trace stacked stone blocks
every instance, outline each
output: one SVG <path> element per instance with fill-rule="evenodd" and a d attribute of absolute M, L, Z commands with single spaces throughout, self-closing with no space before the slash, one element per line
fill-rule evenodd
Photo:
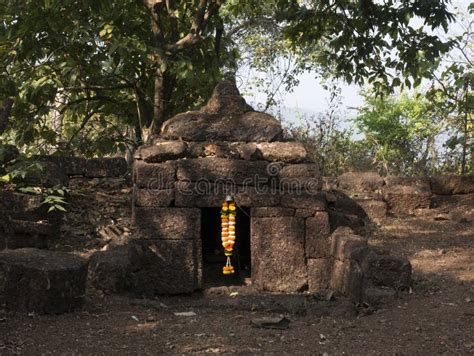
<path fill-rule="evenodd" d="M 154 248 L 161 259 L 154 267 L 159 271 L 154 286 L 159 294 L 189 293 L 201 288 L 202 272 L 201 229 L 200 208 L 219 208 L 228 193 L 233 193 L 239 207 L 250 208 L 250 236 L 253 283 L 262 291 L 293 293 L 331 288 L 355 299 L 362 298 L 363 273 L 361 256 L 368 251 L 367 242 L 352 232 L 338 231 L 333 235 L 326 197 L 321 190 L 322 185 L 318 165 L 310 161 L 302 143 L 284 140 L 281 124 L 269 115 L 255 111 L 246 104 L 232 83 L 225 82 L 218 85 L 207 105 L 197 111 L 180 114 L 165 122 L 161 133 L 151 144 L 140 147 L 136 152 L 133 175 L 134 185 L 133 219 L 142 241 Z"/>

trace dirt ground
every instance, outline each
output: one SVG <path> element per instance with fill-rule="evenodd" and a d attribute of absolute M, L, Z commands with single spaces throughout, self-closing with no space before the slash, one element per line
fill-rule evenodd
<path fill-rule="evenodd" d="M 439 218 L 436 211 L 425 211 L 413 217 L 387 219 L 382 228 L 372 231 L 371 244 L 390 250 L 391 254 L 408 257 L 412 264 L 414 272 L 414 285 L 410 294 L 401 295 L 385 304 L 377 310 L 358 310 L 348 302 L 338 299 L 328 302 L 315 300 L 310 296 L 283 296 L 252 294 L 245 290 L 224 289 L 190 296 L 164 297 L 149 301 L 113 296 L 104 296 L 93 290 L 88 291 L 86 303 L 82 311 L 56 316 L 25 315 L 4 313 L 0 315 L 0 354 L 172 354 L 195 353 L 288 354 L 406 354 L 410 355 L 451 354 L 474 354 L 474 221 L 465 219 L 461 220 L 451 216 Z M 284 315 L 291 321 L 285 330 L 260 329 L 252 326 L 251 319 Z M 94 236 L 87 241 L 95 248 L 102 248 L 101 240 Z M 195 312 L 192 316 L 178 316 L 175 312 Z M 57 246 L 67 250 L 67 246 Z"/>

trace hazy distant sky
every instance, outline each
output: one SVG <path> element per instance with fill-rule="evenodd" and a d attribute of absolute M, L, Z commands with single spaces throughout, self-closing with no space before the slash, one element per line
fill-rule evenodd
<path fill-rule="evenodd" d="M 306 114 L 312 114 L 324 112 L 328 107 L 329 92 L 324 89 L 320 83 L 320 79 L 316 77 L 314 73 L 306 73 L 299 76 L 299 85 L 294 88 L 292 92 L 285 92 L 278 96 L 279 102 L 279 107 L 286 113 L 292 112 Z M 354 111 L 349 109 L 363 105 L 363 100 L 358 93 L 361 89 L 359 86 L 349 85 L 341 81 L 340 86 L 342 91 L 341 95 L 343 99 L 344 110 L 348 111 L 351 116 Z M 265 96 L 254 92 L 253 95 L 244 95 L 248 102 L 252 105 L 263 104 L 266 98 Z"/>
<path fill-rule="evenodd" d="M 308 73 L 301 75 L 299 86 L 295 88 L 293 92 L 287 93 L 284 98 L 285 107 L 298 108 L 319 112 L 323 111 L 327 108 L 328 92 L 324 90 L 320 84 L 318 79 L 314 77 L 314 74 Z M 342 95 L 343 99 L 343 103 L 346 108 L 359 106 L 363 104 L 363 100 L 358 93 L 360 91 L 360 87 L 353 85 L 348 85 L 342 82 L 341 83 Z"/>

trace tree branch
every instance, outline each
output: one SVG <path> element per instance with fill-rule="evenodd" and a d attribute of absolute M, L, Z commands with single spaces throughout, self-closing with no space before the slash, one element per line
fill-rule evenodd
<path fill-rule="evenodd" d="M 148 10 L 152 19 L 152 29 L 155 40 L 157 45 L 161 44 L 165 41 L 163 32 L 160 25 L 160 12 L 162 12 L 163 6 L 163 0 L 143 0 L 144 5 Z"/>
<path fill-rule="evenodd" d="M 199 4 L 193 20 L 192 22 L 190 34 L 196 34 L 200 35 L 202 32 L 205 22 L 204 18 L 205 16 L 207 4 L 207 0 L 199 0 Z"/>
<path fill-rule="evenodd" d="M 102 100 L 111 102 L 116 104 L 120 104 L 120 101 L 118 101 L 108 96 L 101 95 L 98 95 L 94 96 L 89 96 L 81 98 L 69 102 L 59 111 L 62 115 L 70 106 L 80 104 L 78 103 L 93 101 L 97 101 Z"/>
<path fill-rule="evenodd" d="M 207 25 L 210 20 L 216 13 L 219 9 L 223 2 L 223 0 L 213 0 L 208 4 L 208 0 L 200 0 L 199 4 L 192 22 L 191 28 L 189 33 L 185 36 L 179 40 L 172 44 L 165 46 L 166 51 L 171 52 L 169 53 L 174 54 L 180 51 L 193 46 L 200 42 L 202 39 L 201 35 L 202 35 Z"/>
<path fill-rule="evenodd" d="M 82 131 L 89 121 L 93 116 L 93 115 L 97 113 L 96 111 L 89 111 L 84 117 L 79 128 L 73 133 L 67 143 L 67 147 L 69 147 L 76 136 Z"/>
<path fill-rule="evenodd" d="M 70 91 L 79 90 L 118 90 L 122 89 L 133 88 L 134 86 L 133 84 L 129 83 L 125 84 L 119 84 L 112 86 L 91 85 L 82 86 L 70 87 L 64 87 L 64 90 L 72 90 Z"/>

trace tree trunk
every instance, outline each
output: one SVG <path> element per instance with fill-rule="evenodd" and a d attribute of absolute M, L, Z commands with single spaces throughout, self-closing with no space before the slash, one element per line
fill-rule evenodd
<path fill-rule="evenodd" d="M 469 140 L 468 141 L 469 131 L 469 117 L 468 94 L 468 87 L 469 89 L 468 83 L 465 83 L 464 88 L 463 99 L 461 108 L 461 112 L 463 113 L 462 125 L 463 137 L 462 145 L 461 164 L 461 175 L 464 175 L 466 173 L 466 169 Z"/>
<path fill-rule="evenodd" d="M 161 69 L 159 63 L 157 63 L 157 68 L 155 72 L 154 99 L 154 108 L 153 119 L 150 130 L 152 135 L 157 135 L 160 133 L 162 125 L 165 120 L 166 106 L 166 100 L 165 96 L 166 94 L 165 87 L 166 83 L 165 80 L 166 76 Z"/>
<path fill-rule="evenodd" d="M 461 175 L 464 175 L 466 172 L 466 163 L 468 144 L 468 133 L 469 135 L 468 128 L 468 116 L 467 112 L 464 113 L 463 128 L 463 138 L 462 147 L 461 168 Z"/>
<path fill-rule="evenodd" d="M 165 74 L 163 68 L 163 50 L 165 43 L 165 39 L 164 34 L 161 28 L 161 17 L 165 5 L 164 0 L 143 0 L 151 15 L 151 27 L 156 47 L 154 55 L 155 57 L 155 67 L 156 65 L 155 74 L 154 97 L 153 104 L 154 108 L 152 121 L 148 131 L 148 136 L 153 136 L 160 133 L 162 124 L 165 119 L 166 104 L 165 95 Z"/>

